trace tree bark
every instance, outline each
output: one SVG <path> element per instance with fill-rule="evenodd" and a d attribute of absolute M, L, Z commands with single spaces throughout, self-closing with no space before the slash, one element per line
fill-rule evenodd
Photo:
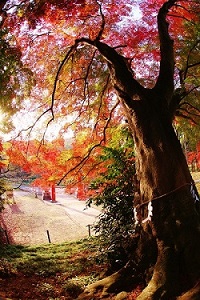
<path fill-rule="evenodd" d="M 169 299 L 180 294 L 186 286 L 184 279 L 186 280 L 188 289 L 197 283 L 200 278 L 200 262 L 199 258 L 200 244 L 200 217 L 195 205 L 195 201 L 190 191 L 193 182 L 184 156 L 179 142 L 176 136 L 172 126 L 168 120 L 161 112 L 161 108 L 153 105 L 154 102 L 152 98 L 151 106 L 148 101 L 136 110 L 132 119 L 132 126 L 135 127 L 134 133 L 136 148 L 137 170 L 140 198 L 138 203 L 141 217 L 143 220 L 147 219 L 148 210 L 147 206 L 151 200 L 153 210 L 153 214 L 151 220 L 147 220 L 152 232 L 152 236 L 156 239 L 158 252 L 157 260 L 152 278 L 147 287 L 137 299 Z M 144 231 L 147 224 L 142 223 Z"/>

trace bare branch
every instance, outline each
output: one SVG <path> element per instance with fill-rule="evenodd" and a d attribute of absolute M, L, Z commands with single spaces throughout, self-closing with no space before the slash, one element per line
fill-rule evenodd
<path fill-rule="evenodd" d="M 176 112 L 176 116 L 178 116 L 184 119 L 189 120 L 194 123 L 194 124 L 199 126 L 199 123 L 195 121 L 194 117 L 193 119 L 190 113 L 187 109 L 183 109 L 183 108 L 181 109 Z"/>
<path fill-rule="evenodd" d="M 96 148 L 101 146 L 103 142 L 103 141 L 102 139 L 99 143 L 91 147 L 85 156 L 81 159 L 79 163 L 75 164 L 76 165 L 67 172 L 65 174 L 58 182 L 57 184 L 59 185 L 69 174 L 78 169 L 79 169 L 80 172 L 81 169 L 86 163 L 92 153 Z"/>
<path fill-rule="evenodd" d="M 60 73 L 63 67 L 68 60 L 75 50 L 77 46 L 77 44 L 76 42 L 73 46 L 72 45 L 62 61 L 60 65 L 56 74 L 56 76 L 54 82 L 53 90 L 52 95 L 51 108 L 53 108 L 55 100 L 55 96 L 57 88 L 57 86 L 59 79 Z"/>
<path fill-rule="evenodd" d="M 115 105 L 113 107 L 110 113 L 109 118 L 108 118 L 106 123 L 103 129 L 104 142 L 106 139 L 106 131 L 110 122 L 112 119 L 112 115 L 117 106 L 119 105 L 120 101 L 117 101 Z"/>
<path fill-rule="evenodd" d="M 119 103 L 119 100 L 113 107 L 110 113 L 110 115 L 107 121 L 105 126 L 104 127 L 103 133 L 103 137 L 98 144 L 96 144 L 90 148 L 86 155 L 82 158 L 81 158 L 80 162 L 76 163 L 73 168 L 72 168 L 67 172 L 65 173 L 63 177 L 59 180 L 58 185 L 71 173 L 76 170 L 77 170 L 77 173 L 82 169 L 87 162 L 87 161 L 90 157 L 95 149 L 102 146 L 103 143 L 105 143 L 105 134 L 109 124 L 112 118 L 112 115 L 115 109 Z M 75 157 L 70 158 L 73 159 L 75 159 Z"/>
<path fill-rule="evenodd" d="M 102 42 L 98 41 L 99 35 L 96 40 L 92 40 L 84 37 L 76 40 L 74 44 L 70 48 L 60 65 L 57 72 L 55 79 L 53 91 L 52 96 L 52 107 L 54 104 L 55 96 L 57 88 L 57 85 L 60 73 L 63 67 L 80 44 L 87 44 L 92 46 L 96 48 L 105 59 L 108 65 L 113 82 L 113 86 L 118 92 L 121 98 L 123 98 L 129 107 L 133 107 L 133 96 L 137 94 L 142 98 L 146 93 L 146 89 L 142 86 L 141 86 L 139 82 L 133 78 L 133 73 L 131 69 L 130 71 L 130 66 L 128 66 L 126 59 L 121 55 L 113 48 Z"/>
<path fill-rule="evenodd" d="M 188 69 L 196 66 L 200 64 L 200 62 L 195 63 L 193 64 L 189 64 L 190 56 L 193 51 L 200 42 L 200 40 L 197 40 L 196 42 L 190 50 L 187 57 L 186 66 L 183 78 L 184 78 L 184 80 L 186 79 L 187 75 Z"/>
<path fill-rule="evenodd" d="M 181 106 L 183 102 L 181 103 L 182 100 L 187 97 L 194 91 L 200 87 L 198 86 L 196 86 L 190 89 L 191 90 L 186 90 L 184 86 L 182 87 L 184 88 L 176 89 L 173 95 L 172 100 L 170 103 L 169 107 L 169 111 L 172 116 L 174 116 L 175 113 L 176 115 L 176 110 Z"/>
<path fill-rule="evenodd" d="M 49 125 L 54 119 L 54 113 L 52 107 L 49 108 L 45 111 L 37 118 L 36 119 L 34 123 L 28 127 L 24 129 L 20 130 L 21 131 L 17 134 L 16 138 L 20 136 L 22 132 L 27 132 L 29 131 L 28 135 L 30 136 L 34 128 L 40 119 L 49 112 L 51 112 L 52 117 L 51 118 L 48 122 L 47 125 L 48 127 Z"/>
<path fill-rule="evenodd" d="M 189 22 L 194 25 L 196 23 L 187 18 L 183 16 L 179 16 L 174 14 L 168 14 L 169 17 L 172 17 L 182 19 L 188 22 Z"/>
<path fill-rule="evenodd" d="M 102 106 L 102 101 L 103 103 L 102 99 L 104 94 L 108 87 L 110 76 L 108 76 L 107 80 L 103 89 L 102 90 L 101 94 L 100 95 L 100 100 L 101 98 L 100 104 L 98 110 L 97 116 L 97 120 L 94 126 L 94 128 L 96 128 L 98 121 L 99 118 L 100 120 L 99 115 L 100 117 L 100 113 Z"/>
<path fill-rule="evenodd" d="M 90 157 L 95 149 L 102 146 L 102 145 L 105 141 L 105 133 L 112 118 L 112 115 L 114 111 L 119 103 L 119 100 L 113 107 L 110 113 L 110 115 L 107 121 L 105 127 L 104 125 L 103 137 L 98 144 L 96 144 L 90 148 L 86 155 L 82 158 L 81 158 L 80 162 L 76 163 L 73 168 L 72 168 L 67 172 L 64 175 L 58 182 L 57 184 L 59 185 L 69 174 L 76 170 L 77 170 L 77 174 L 82 169 L 87 162 L 87 161 Z M 73 159 L 75 159 L 75 157 L 70 158 Z"/>
<path fill-rule="evenodd" d="M 196 67 L 194 66 L 199 66 L 200 64 L 200 62 L 196 62 L 196 63 L 188 65 L 188 69 L 191 68 Z"/>
<path fill-rule="evenodd" d="M 101 5 L 97 0 L 97 4 L 99 5 L 100 14 L 102 19 L 102 22 L 100 30 L 96 38 L 98 40 L 99 40 L 103 37 L 102 36 L 105 26 L 105 19 L 104 15 L 102 11 L 102 6 Z"/>
<path fill-rule="evenodd" d="M 184 101 L 186 102 L 182 102 L 179 108 L 179 109 L 183 109 L 181 108 L 185 105 L 189 107 L 191 107 L 189 108 L 196 112 L 197 113 L 193 113 L 190 111 L 189 113 L 197 117 L 200 117 L 200 109 L 199 109 L 191 104 L 191 103 Z"/>

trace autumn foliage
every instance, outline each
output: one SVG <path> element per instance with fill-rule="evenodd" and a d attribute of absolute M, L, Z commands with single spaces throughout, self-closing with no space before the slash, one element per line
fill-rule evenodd
<path fill-rule="evenodd" d="M 85 188 L 101 167 L 97 164 L 96 159 L 104 145 L 108 145 L 113 131 L 117 124 L 125 121 L 120 103 L 112 86 L 107 66 L 98 51 L 88 46 L 80 46 L 67 58 L 69 47 L 82 37 L 92 40 L 99 36 L 103 42 L 108 44 L 118 50 L 125 58 L 127 63 L 134 71 L 134 77 L 146 87 L 152 88 L 159 73 L 160 50 L 156 21 L 158 11 L 165 0 L 153 1 L 118 1 L 118 5 L 114 2 L 105 1 L 101 4 L 96 1 L 86 1 L 82 0 L 72 1 L 55 0 L 47 1 L 41 0 L 34 4 L 24 0 L 22 5 L 14 5 L 11 13 L 10 9 L 10 1 L 4 1 L 7 15 L 1 24 L 3 28 L 8 28 L 17 46 L 9 48 L 9 44 L 5 41 L 6 51 L 24 62 L 27 74 L 32 74 L 30 86 L 34 83 L 27 107 L 27 101 L 21 106 L 33 112 L 37 119 L 38 113 L 43 115 L 37 121 L 44 121 L 44 128 L 53 120 L 62 124 L 59 134 L 61 138 L 60 142 L 56 137 L 52 142 L 41 143 L 41 139 L 32 139 L 27 143 L 23 141 L 12 141 L 12 146 L 8 152 L 11 161 L 19 165 L 25 172 L 38 176 L 34 184 L 44 186 L 60 182 L 67 184 L 69 190 L 78 188 L 80 198 L 84 198 Z M 181 1 L 173 6 L 167 17 L 170 25 L 170 33 L 175 42 L 176 69 L 175 75 L 177 94 L 181 91 L 183 98 L 176 110 L 176 122 L 180 123 L 181 117 L 187 118 L 195 124 L 198 120 L 198 65 L 199 59 L 198 44 L 198 11 L 199 7 L 197 1 Z M 187 154 L 188 163 L 192 164 L 195 160 L 198 167 L 198 153 L 191 152 Z M 73 130 L 74 135 L 73 142 L 66 146 L 68 139 L 66 139 L 69 128 Z M 23 129 L 28 126 L 25 121 Z"/>
<path fill-rule="evenodd" d="M 102 298 L 113 288 L 115 292 L 117 286 L 124 287 L 130 274 L 131 283 L 135 275 L 142 274 L 147 285 L 140 295 L 138 299 L 145 300 L 178 298 L 187 299 L 188 293 L 195 299 L 195 294 L 200 292 L 199 279 L 199 260 L 200 240 L 199 223 L 198 194 L 178 138 L 184 136 L 183 142 L 187 145 L 188 139 L 182 120 L 196 128 L 199 122 L 199 68 L 200 64 L 199 33 L 199 4 L 197 0 L 183 1 L 174 0 L 144 1 L 121 0 L 117 1 L 47 1 L 40 0 L 33 2 L 23 1 L 11 8 L 12 2 L 4 0 L 7 18 L 2 18 L 2 27 L 9 27 L 9 33 L 15 37 L 17 48 L 21 54 L 20 59 L 33 74 L 32 79 L 33 87 L 29 96 L 21 104 L 20 114 L 24 110 L 28 117 L 21 122 L 25 129 L 18 133 L 18 137 L 8 152 L 9 156 L 27 172 L 37 174 L 35 184 L 43 186 L 62 182 L 72 190 L 77 185 L 80 199 L 84 197 L 85 188 L 93 178 L 106 171 L 107 165 L 98 159 L 103 148 L 108 147 L 113 140 L 118 138 L 117 133 L 118 126 L 128 126 L 135 143 L 137 188 L 134 203 L 139 222 L 138 232 L 135 236 L 137 247 L 136 256 L 123 268 L 117 273 L 89 287 L 81 299 L 95 298 L 95 293 L 102 289 Z M 20 141 L 26 131 L 30 141 L 26 143 Z M 194 154 L 188 153 L 188 163 L 194 162 Z M 47 138 L 55 131 L 60 140 Z M 37 138 L 33 138 L 35 129 L 40 128 Z M 173 124 L 179 125 L 179 133 L 175 132 Z M 183 278 L 189 278 L 187 287 L 183 283 Z M 18 102 L 14 99 L 11 102 L 13 106 Z M 69 138 L 70 132 L 72 137 L 68 145 Z M 194 144 L 189 150 L 194 151 Z"/>

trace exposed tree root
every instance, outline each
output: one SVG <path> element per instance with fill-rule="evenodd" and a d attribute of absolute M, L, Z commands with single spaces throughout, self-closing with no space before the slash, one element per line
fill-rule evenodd
<path fill-rule="evenodd" d="M 153 276 L 148 285 L 142 292 L 138 298 L 138 300 L 158 300 L 156 299 L 168 300 L 177 295 L 179 287 L 177 283 L 178 277 L 179 275 L 178 268 L 175 262 L 176 258 L 176 254 L 173 248 L 165 245 L 162 240 L 157 242 L 158 248 L 158 256 L 156 264 L 154 268 Z"/>
<path fill-rule="evenodd" d="M 191 288 L 191 289 L 186 292 L 187 286 L 182 281 L 182 274 L 184 276 L 183 270 L 178 267 L 180 267 L 178 263 L 180 253 L 175 252 L 174 247 L 167 245 L 162 241 L 157 242 L 157 250 L 155 251 L 155 240 L 150 239 L 150 234 L 142 232 L 138 241 L 137 248 L 134 253 L 134 260 L 128 262 L 123 268 L 111 275 L 88 286 L 83 293 L 79 296 L 77 300 L 107 299 L 117 300 L 128 299 L 128 292 L 133 291 L 135 286 L 142 283 L 148 284 L 137 298 L 137 300 L 200 300 L 200 280 L 192 289 L 189 282 L 188 283 L 188 289 Z M 157 261 L 155 264 L 155 253 L 157 254 Z M 155 265 L 151 265 L 153 261 Z"/>
<path fill-rule="evenodd" d="M 107 297 L 109 293 L 108 292 L 109 288 L 118 281 L 119 277 L 118 271 L 110 276 L 107 277 L 92 284 L 87 287 L 84 292 L 77 298 L 81 300 L 84 299 L 84 300 L 88 299 L 92 299 L 101 289 L 101 298 Z"/>
<path fill-rule="evenodd" d="M 137 282 L 139 283 L 136 270 L 132 270 L 132 276 L 129 269 L 131 266 L 129 265 L 128 267 L 126 266 L 118 271 L 111 275 L 88 286 L 83 293 L 79 296 L 77 300 L 106 299 L 114 300 L 119 299 L 128 299 L 127 292 L 132 290 Z M 137 298 L 137 300 L 173 300 L 200 300 L 200 282 L 188 291 L 182 295 L 178 297 L 176 297 L 172 290 L 168 285 L 161 282 L 160 283 L 156 280 L 154 280 L 154 275 L 152 279 L 147 286 Z M 141 276 L 139 279 L 141 280 Z"/>
<path fill-rule="evenodd" d="M 149 273 L 150 262 L 154 261 L 155 249 L 155 242 L 149 234 L 142 231 L 139 241 L 137 234 L 135 237 L 137 241 L 137 249 L 135 250 L 133 260 L 128 262 L 127 264 L 118 271 L 107 277 L 92 284 L 88 286 L 85 290 L 78 298 L 80 300 L 86 300 L 106 298 L 107 299 L 116 299 L 120 300 L 122 299 L 126 299 L 126 292 L 129 292 L 134 289 L 134 286 L 141 283 L 145 277 L 151 277 L 151 270 Z"/>
<path fill-rule="evenodd" d="M 105 278 L 94 283 L 88 286 L 81 295 L 79 295 L 78 299 L 82 300 L 91 299 L 97 295 L 101 294 L 100 298 L 105 298 L 112 295 L 115 295 L 122 291 L 130 290 L 130 287 L 133 286 L 134 280 L 133 275 L 133 271 L 134 269 L 131 263 L 127 263 L 127 265 L 118 271 L 109 276 L 105 277 Z M 126 299 L 120 297 L 124 297 L 125 293 L 119 293 L 122 295 L 119 295 L 118 299 Z"/>
<path fill-rule="evenodd" d="M 168 292 L 165 286 L 165 285 L 156 284 L 154 281 L 151 281 L 150 283 L 142 292 L 137 298 L 137 300 L 159 300 L 157 299 L 167 300 L 171 299 L 171 297 L 169 298 Z"/>

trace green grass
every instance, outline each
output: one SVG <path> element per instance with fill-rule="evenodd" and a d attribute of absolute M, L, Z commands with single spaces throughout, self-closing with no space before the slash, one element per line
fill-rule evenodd
<path fill-rule="evenodd" d="M 13 295 L 17 295 L 19 299 L 40 299 L 44 300 L 49 299 L 55 300 L 60 299 L 76 299 L 79 294 L 84 290 L 85 286 L 99 279 L 100 273 L 105 270 L 105 264 L 104 266 L 98 263 L 98 253 L 99 247 L 98 242 L 98 238 L 91 238 L 80 240 L 76 242 L 57 244 L 49 244 L 34 246 L 8 245 L 0 246 L 0 279 L 6 284 L 7 282 L 7 290 L 8 296 L 12 299 Z M 32 297 L 36 298 L 30 298 L 30 290 Z M 23 289 L 21 289 L 21 285 L 23 285 Z"/>
<path fill-rule="evenodd" d="M 0 248 L 0 261 L 2 266 L 0 270 L 0 273 L 4 272 L 11 273 L 21 272 L 27 275 L 35 274 L 40 275 L 47 276 L 53 276 L 59 273 L 64 273 L 68 274 L 68 277 L 73 277 L 73 273 L 77 275 L 82 273 L 87 268 L 93 267 L 92 265 L 96 264 L 96 254 L 98 250 L 98 244 L 96 238 L 91 238 L 85 239 L 75 242 L 58 244 L 50 244 L 35 246 L 18 246 L 10 245 L 4 246 Z"/>

